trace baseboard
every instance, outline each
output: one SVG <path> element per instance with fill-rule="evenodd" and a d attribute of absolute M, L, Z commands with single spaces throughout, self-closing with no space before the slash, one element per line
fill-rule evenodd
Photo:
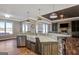
<path fill-rule="evenodd" d="M 9 40 L 16 39 L 16 37 L 11 37 L 13 38 L 4 38 L 0 39 L 0 41 L 4 41 Z"/>

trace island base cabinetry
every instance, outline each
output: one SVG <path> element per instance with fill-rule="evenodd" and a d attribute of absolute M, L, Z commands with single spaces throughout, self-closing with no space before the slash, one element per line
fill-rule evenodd
<path fill-rule="evenodd" d="M 26 47 L 31 50 L 35 52 L 35 43 L 31 41 L 27 40 L 27 42 Z"/>
<path fill-rule="evenodd" d="M 36 43 L 29 41 L 28 40 L 27 45 L 26 47 L 31 50 L 35 52 L 40 55 L 58 55 L 58 43 L 56 42 L 41 42 L 37 43 L 36 41 Z"/>
<path fill-rule="evenodd" d="M 58 53 L 58 43 L 56 42 L 42 42 L 40 46 L 40 51 L 39 51 L 41 55 L 57 55 Z"/>

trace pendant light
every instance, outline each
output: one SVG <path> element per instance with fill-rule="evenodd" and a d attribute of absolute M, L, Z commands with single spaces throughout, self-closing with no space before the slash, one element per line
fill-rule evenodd
<path fill-rule="evenodd" d="M 42 9 L 38 9 L 39 13 L 38 20 L 42 20 L 40 16 L 39 18 L 40 14 L 40 10 Z"/>
<path fill-rule="evenodd" d="M 53 18 L 51 19 L 56 18 L 57 18 L 57 14 L 53 12 L 51 15 L 50 14 L 50 18 Z M 55 6 L 55 5 L 53 5 L 53 10 L 54 12 Z"/>
<path fill-rule="evenodd" d="M 27 11 L 27 18 L 29 18 L 29 13 L 31 12 Z"/>
<path fill-rule="evenodd" d="M 27 11 L 27 20 L 25 21 L 30 22 L 29 15 L 29 11 Z"/>
<path fill-rule="evenodd" d="M 64 15 L 62 13 L 60 16 L 60 19 L 63 19 L 64 17 Z"/>

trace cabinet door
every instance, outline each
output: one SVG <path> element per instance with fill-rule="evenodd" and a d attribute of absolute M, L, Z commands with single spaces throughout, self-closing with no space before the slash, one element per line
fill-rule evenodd
<path fill-rule="evenodd" d="M 55 24 L 52 24 L 52 31 L 57 32 L 57 23 L 53 23 Z"/>
<path fill-rule="evenodd" d="M 72 21 L 72 25 L 71 23 L 72 27 L 72 32 L 79 32 L 79 21 Z"/>
<path fill-rule="evenodd" d="M 17 36 L 17 46 L 19 47 L 26 46 L 26 36 Z"/>

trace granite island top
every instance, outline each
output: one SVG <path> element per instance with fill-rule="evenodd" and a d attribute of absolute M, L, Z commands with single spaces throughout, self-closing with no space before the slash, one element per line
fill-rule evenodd
<path fill-rule="evenodd" d="M 72 35 L 64 34 L 54 33 L 50 33 L 46 35 L 34 35 L 22 34 L 18 34 L 21 35 L 26 35 L 27 36 L 27 40 L 34 42 L 36 42 L 36 39 L 34 38 L 38 37 L 41 43 L 42 42 L 57 42 L 58 37 L 62 37 L 60 38 L 65 37 L 70 37 Z"/>
<path fill-rule="evenodd" d="M 47 36 L 36 36 L 32 35 L 34 36 L 30 35 L 27 35 L 27 40 L 29 40 L 35 42 L 36 42 L 36 39 L 34 38 L 38 37 L 41 43 L 42 42 L 57 42 L 57 40 L 52 38 L 53 37 Z"/>

